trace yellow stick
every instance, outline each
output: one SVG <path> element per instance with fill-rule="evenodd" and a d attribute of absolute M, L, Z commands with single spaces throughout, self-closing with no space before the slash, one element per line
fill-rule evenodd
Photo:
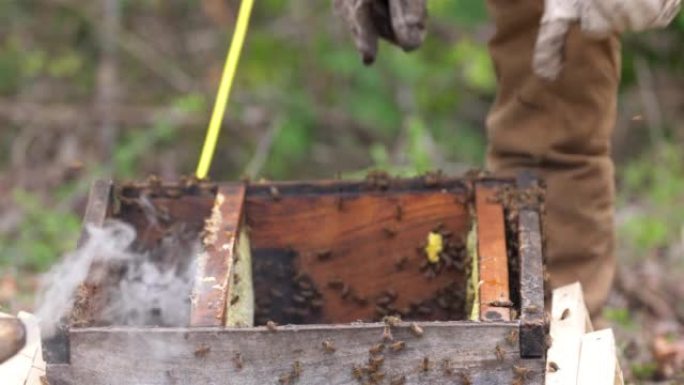
<path fill-rule="evenodd" d="M 254 2 L 254 0 L 242 0 L 231 45 L 228 54 L 224 68 L 220 85 L 209 125 L 196 172 L 196 177 L 200 179 L 206 179 L 210 168 L 230 94 L 238 63 L 244 43 Z"/>

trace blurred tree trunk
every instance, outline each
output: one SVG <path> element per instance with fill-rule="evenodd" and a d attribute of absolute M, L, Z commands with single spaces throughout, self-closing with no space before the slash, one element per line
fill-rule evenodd
<path fill-rule="evenodd" d="M 99 27 L 100 41 L 100 59 L 97 71 L 97 85 L 96 106 L 100 127 L 99 139 L 105 167 L 111 170 L 113 153 L 118 137 L 118 126 L 115 114 L 119 100 L 119 85 L 118 63 L 119 59 L 117 43 L 121 27 L 121 12 L 119 0 L 100 0 L 102 21 Z"/>

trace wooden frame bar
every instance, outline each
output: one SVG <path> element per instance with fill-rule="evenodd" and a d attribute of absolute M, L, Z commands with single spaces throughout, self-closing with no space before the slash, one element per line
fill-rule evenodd
<path fill-rule="evenodd" d="M 50 384 L 129 385 L 196 384 L 238 384 L 243 385 L 288 384 L 308 385 L 360 383 L 355 370 L 377 363 L 376 372 L 368 373 L 360 369 L 358 374 L 362 380 L 376 375 L 380 384 L 405 378 L 405 384 L 438 385 L 465 383 L 474 385 L 511 384 L 524 373 L 525 385 L 543 384 L 544 360 L 522 360 L 516 347 L 506 341 L 517 329 L 516 323 L 420 323 L 424 333 L 419 337 L 412 333 L 410 324 L 403 323 L 391 328 L 394 341 L 383 341 L 384 324 L 342 325 L 338 326 L 320 325 L 280 327 L 274 332 L 264 327 L 250 329 L 182 328 L 167 329 L 99 328 L 73 331 L 71 336 L 73 347 L 72 362 L 79 362 L 77 367 L 59 367 Z M 381 355 L 368 351 L 379 344 L 385 348 Z M 397 350 L 391 347 L 401 340 L 404 348 Z"/>
<path fill-rule="evenodd" d="M 542 231 L 540 213 L 540 205 L 536 202 L 522 202 L 517 202 L 519 206 L 518 232 L 519 248 L 521 312 L 520 317 L 520 350 L 523 357 L 528 358 L 536 358 L 543 357 L 546 349 L 546 344 L 544 296 L 544 280 L 542 242 Z M 538 180 L 532 174 L 522 173 L 519 177 L 517 183 L 519 189 L 538 189 Z"/>
<path fill-rule="evenodd" d="M 240 223 L 242 216 L 246 189 L 244 184 L 227 184 L 219 186 L 211 216 L 207 221 L 207 233 L 204 239 L 205 251 L 200 253 L 198 261 L 198 273 L 193 290 L 191 306 L 191 326 L 224 326 L 226 317 L 227 303 L 230 297 L 231 274 L 236 252 L 236 246 L 240 231 Z"/>
<path fill-rule="evenodd" d="M 494 186 L 483 183 L 477 183 L 475 189 L 475 193 L 477 225 L 477 231 L 480 283 L 479 287 L 480 313 L 480 321 L 511 321 L 511 307 L 508 263 L 504 211 L 502 203 L 495 201 L 498 189 Z"/>

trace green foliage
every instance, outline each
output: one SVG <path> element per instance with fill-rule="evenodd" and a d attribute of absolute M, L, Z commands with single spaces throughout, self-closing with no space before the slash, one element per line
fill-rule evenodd
<path fill-rule="evenodd" d="M 27 191 L 15 190 L 12 195 L 14 203 L 22 209 L 24 217 L 15 234 L 0 235 L 0 266 L 11 266 L 32 271 L 44 271 L 48 268 L 65 252 L 74 248 L 80 228 L 80 219 L 67 210 L 52 209 L 48 210 L 42 200 Z"/>
<path fill-rule="evenodd" d="M 678 239 L 684 226 L 684 206 L 680 203 L 684 201 L 684 158 L 679 145 L 663 143 L 656 148 L 628 164 L 622 173 L 622 205 L 634 204 L 641 209 L 623 224 L 621 230 L 624 239 L 639 251 L 643 252 L 665 246 Z"/>
<path fill-rule="evenodd" d="M 629 309 L 625 308 L 610 307 L 606 307 L 603 311 L 602 316 L 608 321 L 625 329 L 630 330 L 634 330 L 637 326 L 630 313 Z"/>

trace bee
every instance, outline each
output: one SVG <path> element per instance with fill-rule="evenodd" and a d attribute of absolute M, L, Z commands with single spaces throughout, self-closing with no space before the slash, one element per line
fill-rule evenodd
<path fill-rule="evenodd" d="M 559 369 L 559 365 L 552 361 L 551 360 L 548 364 L 548 372 L 549 372 L 553 373 L 558 371 Z"/>
<path fill-rule="evenodd" d="M 298 360 L 293 363 L 293 368 L 291 373 L 291 377 L 294 378 L 299 378 L 301 374 L 302 370 L 302 369 L 300 361 L 299 362 Z"/>
<path fill-rule="evenodd" d="M 520 385 L 524 384 L 524 383 L 531 371 L 530 369 L 522 366 L 513 366 L 513 371 L 515 375 L 514 385 Z"/>
<path fill-rule="evenodd" d="M 338 211 L 344 211 L 344 198 L 340 196 L 336 198 L 336 206 Z"/>
<path fill-rule="evenodd" d="M 397 299 L 398 297 L 396 290 L 392 289 L 388 289 L 384 291 L 384 294 L 393 301 Z"/>
<path fill-rule="evenodd" d="M 325 261 L 329 260 L 332 256 L 332 251 L 330 250 L 324 250 L 317 253 L 316 252 L 316 256 L 319 261 Z"/>
<path fill-rule="evenodd" d="M 241 277 L 240 278 L 239 274 L 235 273 L 233 276 L 233 281 L 234 285 L 238 285 L 240 283 Z"/>
<path fill-rule="evenodd" d="M 384 356 L 382 355 L 375 355 L 370 357 L 369 358 L 368 363 L 373 372 L 377 371 L 377 370 L 384 362 Z"/>
<path fill-rule="evenodd" d="M 390 327 L 394 327 L 398 325 L 401 322 L 401 318 L 397 316 L 385 316 L 383 320 L 386 325 Z"/>
<path fill-rule="evenodd" d="M 346 299 L 350 294 L 351 293 L 351 289 L 349 285 L 345 283 L 342 288 L 341 290 L 341 294 L 340 294 L 342 299 Z"/>
<path fill-rule="evenodd" d="M 369 349 L 369 354 L 373 355 L 377 355 L 383 352 L 385 347 L 385 345 L 381 343 L 380 343 L 373 346 Z"/>
<path fill-rule="evenodd" d="M 341 279 L 337 278 L 334 278 L 329 281 L 328 280 L 327 286 L 332 289 L 339 290 L 343 288 L 344 288 L 345 284 Z"/>
<path fill-rule="evenodd" d="M 503 362 L 505 357 L 505 351 L 498 345 L 496 345 L 495 352 L 496 357 L 499 362 Z"/>
<path fill-rule="evenodd" d="M 526 308 L 527 312 L 531 314 L 535 314 L 539 312 L 539 307 L 535 305 L 531 305 L 527 307 Z"/>
<path fill-rule="evenodd" d="M 281 196 L 279 191 L 277 187 L 272 185 L 271 187 L 270 185 L 269 193 L 272 199 L 277 202 L 278 201 L 281 199 Z"/>
<path fill-rule="evenodd" d="M 459 376 L 461 379 L 462 385 L 472 385 L 472 381 L 468 373 L 466 372 L 461 372 L 460 371 Z"/>
<path fill-rule="evenodd" d="M 398 232 L 396 228 L 387 226 L 385 227 L 383 227 L 383 232 L 387 238 L 392 238 L 396 237 L 397 233 Z"/>
<path fill-rule="evenodd" d="M 390 328 L 389 326 L 385 326 L 383 330 L 382 339 L 384 341 L 391 341 L 394 339 Z"/>
<path fill-rule="evenodd" d="M 395 205 L 395 218 L 397 221 L 401 221 L 403 218 L 403 208 L 401 205 L 397 205 L 396 207 Z"/>
<path fill-rule="evenodd" d="M 446 376 L 452 376 L 454 372 L 452 366 L 451 360 L 447 358 L 446 358 L 441 361 L 441 366 L 442 370 Z"/>
<path fill-rule="evenodd" d="M 511 346 L 515 346 L 518 340 L 518 331 L 514 329 L 510 331 L 506 337 L 506 342 Z"/>
<path fill-rule="evenodd" d="M 403 271 L 406 267 L 407 263 L 409 262 L 409 258 L 405 256 L 402 256 L 396 261 L 394 266 L 397 271 Z"/>
<path fill-rule="evenodd" d="M 427 356 L 422 359 L 420 364 L 419 369 L 422 372 L 428 372 L 431 368 L 431 364 L 429 358 Z"/>
<path fill-rule="evenodd" d="M 413 335 L 417 337 L 422 337 L 424 333 L 424 329 L 414 322 L 410 326 L 410 330 Z"/>
<path fill-rule="evenodd" d="M 352 297 L 352 299 L 357 305 L 362 307 L 368 305 L 368 301 L 366 297 L 362 295 L 356 294 L 355 293 Z"/>
<path fill-rule="evenodd" d="M 197 348 L 194 353 L 195 357 L 199 358 L 203 358 L 207 356 L 207 355 L 210 351 L 211 350 L 210 347 L 202 345 Z"/>
<path fill-rule="evenodd" d="M 238 302 L 240 298 L 239 295 L 235 295 L 231 298 L 230 305 L 234 305 Z"/>
<path fill-rule="evenodd" d="M 405 385 L 406 383 L 406 376 L 402 375 L 397 375 L 390 380 L 390 385 Z"/>
<path fill-rule="evenodd" d="M 322 345 L 324 349 L 327 353 L 333 353 L 337 350 L 336 349 L 334 345 L 334 342 L 329 340 L 326 340 L 322 342 Z"/>
<path fill-rule="evenodd" d="M 404 341 L 397 341 L 390 345 L 390 348 L 393 352 L 397 352 L 402 350 L 405 348 L 406 344 Z"/>
<path fill-rule="evenodd" d="M 293 301 L 298 304 L 305 304 L 307 299 L 302 296 L 297 294 L 295 295 L 293 295 L 292 298 Z"/>
<path fill-rule="evenodd" d="M 268 320 L 266 324 L 267 329 L 271 332 L 276 332 L 278 327 L 277 323 L 271 320 Z"/>
<path fill-rule="evenodd" d="M 352 375 L 355 379 L 360 380 L 363 378 L 364 373 L 364 369 L 361 367 L 354 365 L 352 368 Z"/>
<path fill-rule="evenodd" d="M 561 318 L 559 319 L 563 320 L 567 319 L 570 315 L 570 309 L 565 309 L 562 313 Z"/>
<path fill-rule="evenodd" d="M 383 381 L 384 377 L 385 377 L 385 373 L 380 371 L 381 372 L 375 372 L 371 373 L 369 377 L 370 377 L 371 383 L 376 384 L 378 384 Z"/>
<path fill-rule="evenodd" d="M 280 374 L 278 381 L 280 385 L 290 385 L 292 380 L 291 373 Z"/>
<path fill-rule="evenodd" d="M 243 368 L 244 364 L 243 359 L 241 354 L 242 353 L 236 352 L 233 358 L 233 361 L 235 368 L 239 370 Z"/>

